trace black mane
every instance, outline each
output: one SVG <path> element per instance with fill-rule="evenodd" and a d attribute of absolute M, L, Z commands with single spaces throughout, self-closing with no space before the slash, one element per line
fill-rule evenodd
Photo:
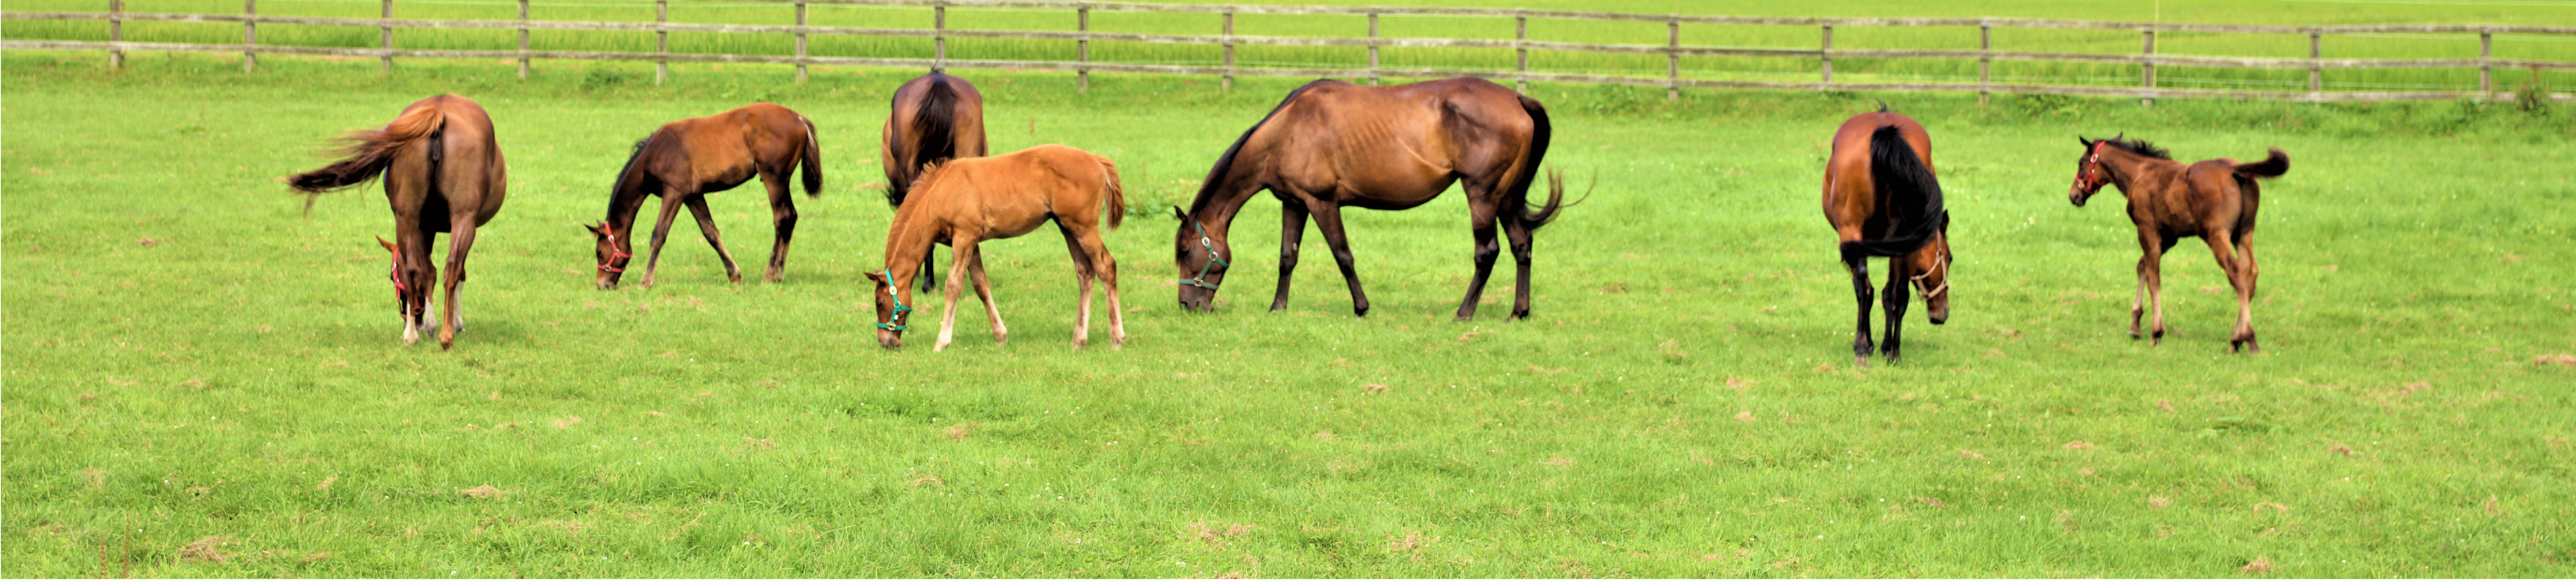
<path fill-rule="evenodd" d="M 2115 137 L 2104 141 L 2115 147 L 2132 153 L 2154 158 L 2171 160 L 2169 152 L 2165 149 L 2154 145 L 2141 139 L 2131 139 Z"/>

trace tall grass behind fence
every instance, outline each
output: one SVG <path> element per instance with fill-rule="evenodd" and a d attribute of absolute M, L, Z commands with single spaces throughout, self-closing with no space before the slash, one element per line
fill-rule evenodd
<path fill-rule="evenodd" d="M 2481 39 L 2478 31 L 2330 33 L 2154 30 L 2154 55 L 2276 59 L 2452 59 L 2471 65 L 2395 68 L 2236 66 L 2118 62 L 1833 54 L 1839 51 L 2009 51 L 2133 57 L 2146 51 L 2147 32 L 2025 20 L 1978 26 L 1755 24 L 1669 23 L 1657 15 L 1620 15 L 1625 19 L 1527 17 L 1526 41 L 1624 46 L 1646 53 L 1535 49 L 1527 51 L 1530 73 L 1597 76 L 1586 81 L 1647 85 L 1751 86 L 1766 83 L 1788 88 L 1824 88 L 1824 82 L 1891 90 L 1974 90 L 1981 79 L 2006 91 L 2189 96 L 2241 90 L 2253 96 L 2318 99 L 2455 98 L 2488 87 L 2505 93 L 2535 78 L 2545 87 L 2576 81 L 2576 28 L 2529 27 Z M 1493 41 L 1497 47 L 1379 46 L 1377 68 L 1466 72 L 1506 80 L 1519 73 L 1520 50 L 1504 47 L 1522 35 L 1521 21 L 1507 10 L 1484 14 L 1231 14 L 1234 35 L 1318 39 L 1366 39 L 1373 25 L 1382 39 L 1467 39 Z M 941 9 L 951 35 L 985 31 L 1074 33 L 1084 17 L 1068 3 L 973 2 L 937 8 L 911 0 L 840 0 L 803 6 L 808 26 L 927 31 Z M 684 1 L 658 4 L 648 0 L 535 0 L 526 4 L 529 20 L 563 23 L 654 23 L 660 5 L 672 23 L 784 27 L 795 25 L 799 8 L 789 0 Z M 262 17 L 383 18 L 388 5 L 380 0 L 123 0 L 126 14 L 193 14 L 240 17 L 250 5 Z M 110 24 L 95 20 L 34 19 L 49 13 L 88 13 L 103 17 L 113 0 L 18 0 L 1 13 L 0 36 L 20 50 L 31 41 L 107 41 Z M 1203 6 L 1127 4 L 1088 10 L 1090 33 L 1222 36 L 1229 17 Z M 1278 46 L 1237 44 L 1232 66 L 1244 69 L 1302 69 L 1318 76 L 1358 77 L 1370 67 L 1369 46 Z M 1218 43 L 1091 40 L 1087 60 L 1104 64 L 1222 67 L 1227 49 Z M 1074 61 L 1080 41 L 1062 39 L 949 37 L 943 39 L 949 61 L 1021 62 L 1033 66 Z M 527 32 L 527 50 L 650 55 L 662 49 L 656 31 L 538 29 Z M 670 31 L 667 51 L 679 55 L 794 56 L 797 38 L 789 33 Z M 939 41 L 924 37 L 807 34 L 807 55 L 825 58 L 934 59 Z M 257 45 L 367 50 L 384 45 L 382 27 L 258 23 Z M 244 44 L 245 28 L 240 22 L 128 21 L 121 23 L 125 42 L 211 46 Z M 516 29 L 396 28 L 391 43 L 396 50 L 513 51 L 519 47 Z M 521 4 L 510 0 L 401 0 L 390 4 L 394 19 L 516 21 Z M 1773 55 L 1651 53 L 1663 48 L 1797 51 Z M 2539 65 L 2533 69 L 2473 66 L 2481 57 Z M 1814 53 L 1830 41 L 1829 61 Z"/>

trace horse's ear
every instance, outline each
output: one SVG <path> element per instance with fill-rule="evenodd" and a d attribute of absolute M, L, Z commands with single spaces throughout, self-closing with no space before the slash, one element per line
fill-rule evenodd
<path fill-rule="evenodd" d="M 2091 147 L 2095 142 L 2079 135 L 2077 137 L 2079 142 L 2087 148 Z"/>
<path fill-rule="evenodd" d="M 392 242 L 387 241 L 380 236 L 376 236 L 377 240 L 383 248 L 391 252 L 399 253 L 400 251 L 398 245 Z"/>
<path fill-rule="evenodd" d="M 1172 206 L 1172 212 L 1176 220 L 1185 221 L 1188 219 L 1187 213 L 1177 206 Z"/>
<path fill-rule="evenodd" d="M 878 272 L 865 272 L 864 276 L 873 281 L 881 283 L 886 283 L 886 279 Z"/>
<path fill-rule="evenodd" d="M 582 223 L 577 222 L 577 224 L 595 235 L 606 235 L 604 227 L 605 223 L 596 224 Z"/>

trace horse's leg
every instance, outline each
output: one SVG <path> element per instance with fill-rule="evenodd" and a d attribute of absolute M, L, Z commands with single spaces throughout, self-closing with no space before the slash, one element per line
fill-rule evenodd
<path fill-rule="evenodd" d="M 411 290 L 401 297 L 402 302 L 401 313 L 404 325 L 402 338 L 405 344 L 415 344 L 420 337 L 427 309 L 427 295 L 429 283 L 434 277 L 434 267 L 430 265 L 428 247 L 435 234 L 422 227 L 417 216 L 396 212 L 396 235 L 399 263 L 394 275 L 399 278 L 399 282 Z"/>
<path fill-rule="evenodd" d="M 2206 233 L 2204 240 L 2211 249 L 2218 264 L 2236 292 L 2240 314 L 2230 340 L 2230 352 L 2239 352 L 2250 341 L 2252 333 L 2250 326 L 2250 304 L 2252 281 L 2245 262 L 2239 260 L 2234 251 L 2235 245 L 2231 232 L 2222 229 Z"/>
<path fill-rule="evenodd" d="M 1485 196 L 1475 194 L 1481 192 L 1470 192 L 1469 196 L 1471 232 L 1475 241 L 1473 256 L 1475 269 L 1462 301 L 1455 314 L 1455 320 L 1463 322 L 1472 320 L 1481 301 L 1482 294 L 1488 281 L 1494 262 L 1501 252 L 1495 223 L 1497 210 L 1496 205 Z M 1515 309 L 1516 316 L 1524 311 Z"/>
<path fill-rule="evenodd" d="M 930 290 L 938 287 L 935 271 L 935 252 L 938 244 L 934 243 L 924 251 L 924 255 L 920 261 L 921 267 L 918 288 L 922 290 Z"/>
<path fill-rule="evenodd" d="M 1857 329 L 1853 345 L 1856 365 L 1867 367 L 1867 358 L 1874 348 L 1870 338 L 1870 319 L 1874 298 L 1867 268 L 1867 256 L 1855 247 L 1847 246 L 1842 249 L 1842 261 L 1851 275 L 1857 306 Z"/>
<path fill-rule="evenodd" d="M 689 196 L 684 204 L 693 216 L 706 240 L 718 253 L 724 265 L 730 281 L 738 284 L 742 280 L 737 264 L 720 239 L 719 233 L 703 196 Z"/>
<path fill-rule="evenodd" d="M 979 252 L 964 267 L 971 276 L 977 298 L 984 304 L 992 329 L 991 329 L 997 344 L 1007 343 L 1007 328 L 1001 316 Z"/>
<path fill-rule="evenodd" d="M 1283 227 L 1281 238 L 1278 284 L 1271 311 L 1280 311 L 1286 308 L 1293 272 L 1297 264 L 1301 241 L 1309 214 L 1303 204 L 1287 199 L 1283 195 Z"/>
<path fill-rule="evenodd" d="M 659 257 L 666 239 L 668 231 L 675 221 L 678 211 L 685 205 L 684 199 L 688 195 L 675 188 L 667 189 L 662 198 L 658 220 L 653 235 L 647 267 L 640 284 L 646 288 L 653 285 Z"/>
<path fill-rule="evenodd" d="M 2161 338 L 2166 330 L 2161 294 L 2161 275 L 2160 271 L 2162 254 L 2171 249 L 2178 240 L 2158 237 L 2142 259 L 2140 266 L 2152 312 L 2152 318 L 2149 336 L 2152 345 L 2160 345 Z"/>
<path fill-rule="evenodd" d="M 2251 301 L 2256 291 L 2259 270 L 2251 246 L 2250 231 L 2235 237 L 2235 245 L 2237 249 L 2244 281 L 2240 289 L 2240 316 L 2237 335 L 2241 337 L 2248 352 L 2260 353 L 2251 324 Z"/>
<path fill-rule="evenodd" d="M 1073 348 L 1079 349 L 1087 344 L 1093 294 L 1093 287 L 1096 271 L 1086 250 L 1082 244 L 1082 237 L 1070 227 L 1059 221 L 1058 226 L 1065 239 L 1078 281 L 1079 295 L 1079 308 L 1074 326 L 1074 336 L 1071 343 Z"/>
<path fill-rule="evenodd" d="M 1532 267 L 1532 229 L 1517 218 L 1508 216 L 1499 218 L 1506 240 L 1515 259 L 1516 270 L 1515 299 L 1512 317 L 1518 319 L 1526 319 L 1531 309 Z"/>
<path fill-rule="evenodd" d="M 941 328 L 934 346 L 934 352 L 942 351 L 953 340 L 953 329 L 956 312 L 955 306 L 960 297 L 960 287 L 966 283 L 964 279 L 971 269 L 968 265 L 974 263 L 976 251 L 976 240 L 966 236 L 957 236 L 952 241 L 954 256 L 947 286 L 944 292 L 944 309 Z"/>
<path fill-rule="evenodd" d="M 775 240 L 772 254 L 764 277 L 765 281 L 774 283 L 783 281 L 784 265 L 799 216 L 784 172 L 776 173 L 764 172 L 761 177 L 770 197 L 773 213 Z"/>
<path fill-rule="evenodd" d="M 1901 355 L 1900 351 L 1902 338 L 1901 327 L 1910 299 L 1910 279 L 1915 273 L 1911 265 L 1903 256 L 1891 258 L 1889 265 L 1888 280 L 1880 298 L 1885 314 L 1884 337 L 1878 348 L 1887 364 L 1893 365 L 1900 362 Z"/>
<path fill-rule="evenodd" d="M 447 261 L 448 267 L 443 283 L 442 319 L 446 321 L 445 327 L 439 330 L 438 337 L 442 349 L 452 348 L 455 337 L 461 331 L 462 317 L 459 311 L 457 292 L 465 277 L 465 264 L 476 236 L 475 213 L 479 204 L 458 204 L 451 221 L 451 246 Z"/>
<path fill-rule="evenodd" d="M 1333 202 L 1317 200 L 1309 203 L 1308 210 L 1316 220 L 1317 228 L 1324 236 L 1336 260 L 1352 296 L 1355 316 L 1365 317 L 1370 307 L 1361 284 L 1356 274 L 1354 258 L 1348 247 L 1339 206 Z"/>
<path fill-rule="evenodd" d="M 1114 258 L 1095 228 L 1087 228 L 1082 231 L 1073 233 L 1087 259 L 1092 276 L 1100 280 L 1106 291 L 1113 350 L 1122 348 L 1127 336 L 1123 324 L 1123 312 L 1119 292 L 1117 266 Z M 1086 292 L 1084 319 L 1088 318 L 1088 300 Z"/>

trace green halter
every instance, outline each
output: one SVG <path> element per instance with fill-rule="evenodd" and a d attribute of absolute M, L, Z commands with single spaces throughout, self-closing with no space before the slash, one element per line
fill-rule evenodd
<path fill-rule="evenodd" d="M 903 317 L 914 309 L 901 302 L 899 294 L 896 294 L 896 286 L 900 284 L 892 277 L 890 269 L 881 271 L 885 279 L 889 285 L 887 289 L 888 294 L 895 297 L 895 311 L 890 317 L 890 322 L 875 323 L 877 328 L 896 331 L 903 331 L 908 329 L 908 325 L 903 323 Z"/>
<path fill-rule="evenodd" d="M 1218 284 L 1206 282 L 1206 277 L 1214 266 L 1224 265 L 1230 268 L 1230 263 L 1218 255 L 1203 225 L 1194 219 L 1190 222 L 1198 232 L 1201 245 L 1209 253 L 1209 261 L 1205 263 L 1195 277 L 1179 280 L 1181 284 L 1199 287 L 1212 291 L 1218 290 Z"/>

